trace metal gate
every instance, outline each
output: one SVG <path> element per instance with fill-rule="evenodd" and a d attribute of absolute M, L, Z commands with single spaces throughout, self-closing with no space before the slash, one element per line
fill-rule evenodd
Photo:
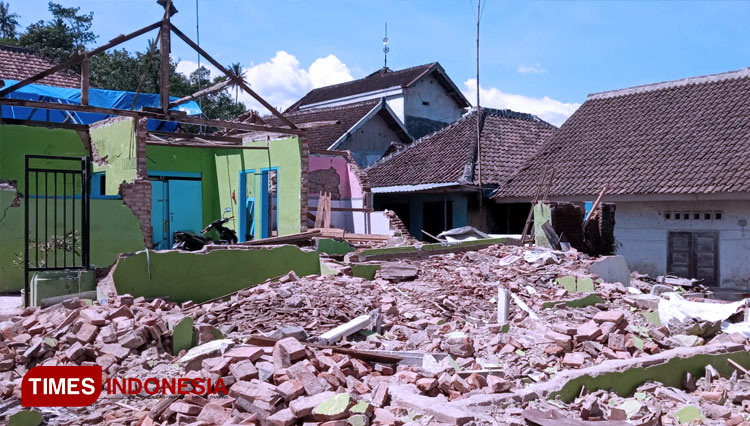
<path fill-rule="evenodd" d="M 37 271 L 64 270 L 85 270 L 90 268 L 90 171 L 90 157 L 77 157 L 25 155 L 25 211 L 24 215 L 25 237 L 24 269 L 25 273 L 25 304 L 30 305 L 30 273 Z"/>

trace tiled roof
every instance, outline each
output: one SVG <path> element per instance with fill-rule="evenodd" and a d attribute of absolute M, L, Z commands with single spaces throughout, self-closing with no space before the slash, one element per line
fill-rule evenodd
<path fill-rule="evenodd" d="M 313 89 L 293 105 L 288 108 L 287 112 L 296 110 L 303 106 L 340 98 L 396 87 L 406 87 L 431 71 L 438 70 L 444 75 L 442 68 L 439 63 L 435 62 L 395 71 L 385 68 L 379 70 L 361 79 L 329 86 Z M 445 74 L 443 83 L 451 87 L 451 91 L 455 93 L 462 101 L 463 106 L 470 106 L 455 86 Z"/>
<path fill-rule="evenodd" d="M 477 184 L 479 167 L 475 167 L 476 151 L 476 109 L 472 111 L 447 127 L 424 137 L 402 150 L 383 159 L 366 170 L 373 188 L 381 187 L 451 183 Z M 545 139 L 551 135 L 556 128 L 533 115 L 504 110 L 482 108 L 481 136 L 482 180 L 483 184 L 496 184 L 508 178 L 515 169 L 532 155 Z"/>
<path fill-rule="evenodd" d="M 380 100 L 372 100 L 342 106 L 323 108 L 317 108 L 309 110 L 287 113 L 283 114 L 295 124 L 325 121 L 338 121 L 338 124 L 327 126 L 307 129 L 306 139 L 311 150 L 326 150 L 343 135 L 371 111 L 380 104 Z M 270 125 L 281 126 L 284 125 L 276 116 L 263 116 L 262 121 Z"/>
<path fill-rule="evenodd" d="M 32 51 L 27 49 L 16 47 L 0 45 L 0 79 L 7 79 L 20 81 L 39 73 L 55 65 Z M 80 87 L 80 77 L 74 72 L 70 70 L 63 70 L 46 77 L 36 83 L 60 87 Z"/>
<path fill-rule="evenodd" d="M 739 71 L 668 82 L 590 95 L 588 99 L 523 167 L 517 174 L 499 188 L 497 197 L 531 198 L 547 166 L 554 168 L 554 179 L 549 196 L 593 196 L 606 185 L 608 195 L 663 194 L 691 194 L 750 191 L 750 68 Z"/>

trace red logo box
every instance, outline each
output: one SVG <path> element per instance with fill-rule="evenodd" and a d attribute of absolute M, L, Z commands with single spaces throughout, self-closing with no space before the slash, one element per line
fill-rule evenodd
<path fill-rule="evenodd" d="M 21 402 L 23 407 L 81 407 L 90 405 L 96 401 L 102 392 L 102 366 L 39 366 L 31 369 L 23 376 L 21 391 Z"/>

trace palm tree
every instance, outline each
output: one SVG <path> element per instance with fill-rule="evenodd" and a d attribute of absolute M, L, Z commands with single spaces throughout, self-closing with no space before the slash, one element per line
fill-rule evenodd
<path fill-rule="evenodd" d="M 245 73 L 242 66 L 239 62 L 229 64 L 228 71 L 233 75 L 239 77 L 245 82 Z M 235 102 L 238 102 L 238 95 L 239 85 L 235 84 L 231 84 L 235 89 Z"/>
<path fill-rule="evenodd" d="M 19 17 L 19 15 L 15 13 L 10 13 L 9 8 L 9 4 L 4 2 L 0 1 L 0 38 L 15 39 L 16 37 L 16 28 L 19 24 L 17 20 Z"/>

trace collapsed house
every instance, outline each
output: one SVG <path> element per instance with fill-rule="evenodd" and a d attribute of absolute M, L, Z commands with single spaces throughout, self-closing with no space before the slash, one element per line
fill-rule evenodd
<path fill-rule="evenodd" d="M 41 60 L 27 51 L 7 50 L 4 55 L 15 59 L 14 66 L 5 63 L 0 98 L 2 121 L 0 128 L 0 197 L 3 213 L 0 228 L 3 237 L 0 285 L 2 291 L 25 289 L 27 303 L 36 304 L 45 298 L 67 293 L 94 290 L 94 269 L 112 266 L 120 253 L 170 249 L 178 232 L 199 235 L 207 225 L 224 217 L 227 227 L 237 231 L 239 241 L 294 234 L 307 229 L 306 174 L 307 147 L 300 136 L 304 133 L 229 72 L 225 75 L 281 117 L 281 127 L 204 119 L 195 98 L 226 86 L 226 82 L 181 99 L 169 96 L 168 67 L 161 69 L 161 94 L 150 94 L 104 90 L 89 87 L 87 72 L 75 77 L 67 68 L 111 47 L 161 27 L 160 43 L 166 46 L 170 39 L 166 33 L 175 34 L 221 70 L 227 71 L 169 22 L 169 18 L 117 38 L 91 52 L 75 54 L 63 65 L 39 64 Z M 225 134 L 193 134 L 183 130 L 181 123 L 223 129 Z M 39 83 L 71 85 L 77 79 L 77 88 L 51 86 Z M 220 237 L 208 234 L 207 242 Z"/>
<path fill-rule="evenodd" d="M 401 146 L 411 143 L 412 139 L 402 122 L 388 105 L 384 98 L 337 106 L 312 108 L 286 113 L 285 117 L 301 127 L 308 123 L 324 123 L 328 125 L 306 129 L 305 141 L 309 150 L 307 179 L 308 211 L 315 211 L 320 204 L 331 198 L 331 226 L 354 233 L 369 234 L 389 234 L 389 221 L 382 212 L 374 212 L 367 178 L 359 165 L 372 162 L 382 157 L 384 151 L 394 144 Z M 239 120 L 280 126 L 280 120 L 274 116 L 254 117 L 249 112 Z M 307 227 L 314 228 L 315 220 L 311 212 Z"/>
<path fill-rule="evenodd" d="M 548 169 L 554 170 L 554 177 L 548 190 L 550 200 L 579 202 L 592 201 L 605 189 L 604 200 L 616 203 L 615 237 L 618 244 L 618 253 L 624 255 L 632 269 L 655 276 L 669 274 L 698 279 L 707 284 L 747 290 L 750 286 L 750 266 L 745 260 L 749 240 L 746 232 L 750 202 L 747 197 L 749 171 L 742 154 L 747 150 L 749 121 L 746 112 L 747 99 L 743 94 L 750 90 L 750 71 L 744 70 L 641 86 L 590 95 L 588 99 L 518 172 L 500 186 L 494 200 L 503 204 L 530 201 Z"/>
<path fill-rule="evenodd" d="M 471 113 L 447 127 L 387 156 L 364 174 L 351 152 L 330 149 L 362 121 L 394 118 L 386 98 L 362 107 L 367 112 L 351 125 L 339 117 L 309 119 L 313 110 L 261 118 L 252 113 L 232 122 L 202 119 L 194 98 L 170 99 L 167 84 L 159 94 L 112 93 L 122 104 L 89 87 L 84 72 L 80 87 L 69 89 L 36 84 L 89 55 L 78 53 L 66 63 L 31 75 L 4 79 L 0 92 L 0 185 L 2 249 L 20 253 L 14 270 L 0 263 L 2 285 L 24 285 L 29 307 L 0 312 L 0 420 L 14 426 L 105 424 L 120 425 L 399 425 L 404 424 L 641 425 L 705 423 L 745 426 L 750 422 L 750 300 L 716 301 L 711 290 L 690 280 L 656 280 L 627 270 L 620 256 L 595 257 L 558 243 L 560 250 L 541 247 L 546 218 L 555 230 L 581 228 L 582 210 L 544 202 L 592 177 L 576 174 L 537 197 L 519 197 L 515 209 L 480 198 L 520 184 L 539 157 L 528 159 L 538 146 L 550 158 L 573 140 L 554 138 L 577 125 L 578 115 L 558 130 L 532 115 L 487 109 Z M 24 377 L 46 366 L 101 366 L 102 396 L 88 407 L 21 407 Z M 535 247 L 513 238 L 482 235 L 463 242 L 413 243 L 397 217 L 384 212 L 388 222 L 364 227 L 388 229 L 388 235 L 355 234 L 374 215 L 380 193 L 410 207 L 401 211 L 413 230 L 430 232 L 425 211 L 441 212 L 435 230 L 468 223 L 516 234 L 534 198 Z M 237 234 L 237 241 L 208 241 L 200 252 L 165 250 L 178 231 L 194 231 L 222 217 Z M 168 55 L 170 34 L 178 35 L 244 90 L 267 104 L 165 19 L 93 50 L 91 54 L 160 27 L 161 52 Z M 613 207 L 597 199 L 587 222 L 599 228 L 612 223 Z M 180 128 L 181 123 L 224 128 L 221 134 L 192 134 Z M 610 170 L 605 168 L 581 199 L 600 193 Z M 308 137 L 332 143 L 316 151 L 308 150 Z M 733 81 L 719 76 L 713 84 L 744 84 L 744 73 Z M 527 186 L 539 188 L 548 179 L 544 172 Z M 577 157 L 592 155 L 613 162 L 590 147 Z M 721 111 L 741 124 L 730 104 Z M 601 102 L 592 99 L 581 110 L 590 112 Z M 318 193 L 315 209 L 308 209 L 308 197 Z M 389 81 L 391 70 L 384 70 L 378 81 Z M 633 94 L 603 98 L 605 104 Z M 478 114 L 481 146 L 475 141 Z M 704 91 L 703 80 L 690 85 Z M 476 199 L 486 210 L 471 207 Z M 648 106 L 667 108 L 655 100 Z"/>
<path fill-rule="evenodd" d="M 394 210 L 414 237 L 424 239 L 423 231 L 434 236 L 443 231 L 469 225 L 493 233 L 520 235 L 530 204 L 498 205 L 489 201 L 489 195 L 538 149 L 547 137 L 553 133 L 555 127 L 532 115 L 506 110 L 482 108 L 479 126 L 481 146 L 477 147 L 477 112 L 473 110 L 447 127 L 424 137 L 401 150 L 394 152 L 366 169 L 372 187 L 375 208 Z"/>

